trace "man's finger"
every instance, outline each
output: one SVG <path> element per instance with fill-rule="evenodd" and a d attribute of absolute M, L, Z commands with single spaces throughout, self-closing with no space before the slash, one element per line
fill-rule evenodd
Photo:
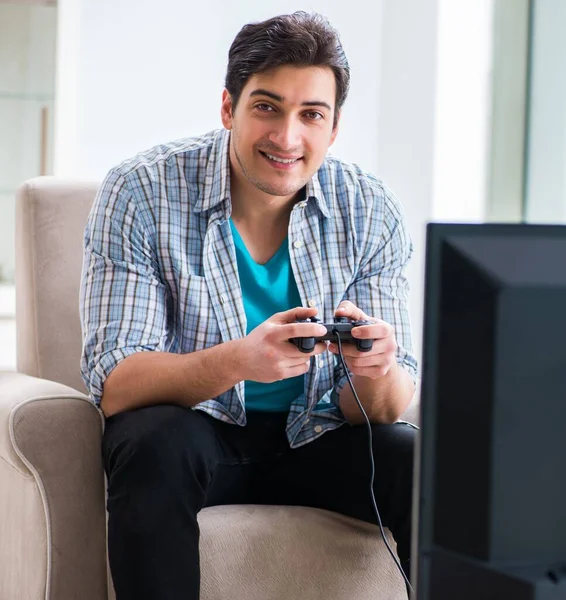
<path fill-rule="evenodd" d="M 356 348 L 355 345 L 344 342 L 342 342 L 342 353 L 344 357 L 348 357 L 352 358 L 361 356 L 364 353 L 360 353 Z M 337 342 L 331 342 L 328 347 L 329 351 L 338 354 L 339 352 L 339 347 Z"/>
<path fill-rule="evenodd" d="M 361 326 L 352 328 L 352 336 L 359 339 L 382 339 L 390 336 L 393 332 L 392 326 L 384 321 L 378 320 L 373 324 Z"/>
<path fill-rule="evenodd" d="M 335 312 L 335 316 L 340 317 L 345 317 L 349 318 L 353 320 L 364 320 L 369 318 L 364 312 L 351 302 L 347 300 L 341 302 Z"/>
<path fill-rule="evenodd" d="M 282 323 L 293 323 L 297 320 L 304 320 L 311 317 L 316 316 L 318 309 L 315 307 L 296 307 L 286 311 L 278 313 L 274 316 L 276 321 Z"/>
<path fill-rule="evenodd" d="M 315 323 L 297 323 L 294 322 L 290 323 L 283 323 L 278 331 L 278 336 L 287 340 L 300 337 L 304 338 L 313 337 L 320 337 L 325 335 L 327 330 L 321 324 Z"/>

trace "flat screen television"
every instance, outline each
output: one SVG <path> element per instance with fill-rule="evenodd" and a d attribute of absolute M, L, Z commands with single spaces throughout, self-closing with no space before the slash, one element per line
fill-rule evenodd
<path fill-rule="evenodd" d="M 494 224 L 445 224 L 428 224 L 426 257 L 421 410 L 421 428 L 416 454 L 413 547 L 413 582 L 418 600 L 549 600 L 566 599 L 566 226 L 552 225 Z"/>

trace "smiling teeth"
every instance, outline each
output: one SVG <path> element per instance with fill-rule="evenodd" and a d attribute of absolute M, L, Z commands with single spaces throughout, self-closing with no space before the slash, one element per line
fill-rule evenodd
<path fill-rule="evenodd" d="M 282 159 L 274 156 L 267 153 L 265 153 L 266 156 L 272 160 L 282 163 L 286 163 L 286 164 L 295 162 L 300 159 Z"/>

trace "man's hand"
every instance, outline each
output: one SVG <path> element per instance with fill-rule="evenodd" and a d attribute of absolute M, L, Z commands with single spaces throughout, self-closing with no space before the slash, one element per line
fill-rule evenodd
<path fill-rule="evenodd" d="M 373 325 L 361 326 L 353 328 L 351 333 L 354 338 L 374 340 L 372 350 L 368 352 L 359 352 L 354 344 L 342 343 L 342 351 L 346 363 L 350 371 L 356 375 L 373 379 L 385 376 L 396 363 L 396 354 L 397 347 L 393 327 L 384 321 L 370 317 L 349 301 L 343 301 L 335 312 L 335 317 L 345 317 L 352 320 L 364 320 L 371 321 Z M 327 350 L 339 356 L 338 343 L 330 343 Z"/>
<path fill-rule="evenodd" d="M 324 335 L 327 331 L 323 326 L 315 323 L 295 323 L 295 319 L 306 319 L 315 316 L 319 310 L 315 308 L 303 308 L 299 307 L 281 313 L 277 313 L 259 325 L 240 341 L 239 351 L 241 368 L 245 380 L 268 383 L 305 374 L 308 370 L 310 365 L 310 357 L 317 355 L 325 351 L 327 347 L 325 343 L 321 342 L 317 343 L 313 351 L 309 354 L 303 353 L 289 340 L 295 337 L 315 337 Z"/>

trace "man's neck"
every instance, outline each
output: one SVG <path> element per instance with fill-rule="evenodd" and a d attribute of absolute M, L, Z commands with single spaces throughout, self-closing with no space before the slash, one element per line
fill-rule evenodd
<path fill-rule="evenodd" d="M 303 192 L 301 190 L 289 198 L 273 196 L 259 190 L 252 185 L 253 189 L 242 190 L 239 185 L 232 180 L 230 193 L 231 197 L 232 213 L 232 219 L 236 222 L 245 222 L 248 226 L 252 227 L 256 225 L 268 227 L 288 221 L 293 207 L 302 196 Z"/>
<path fill-rule="evenodd" d="M 296 200 L 280 198 L 266 194 L 262 197 L 255 193 L 243 197 L 239 194 L 231 192 L 232 208 L 232 220 L 244 242 L 245 246 L 256 263 L 261 264 L 266 264 L 280 247 L 287 234 L 291 210 Z"/>
<path fill-rule="evenodd" d="M 274 200 L 264 199 L 260 199 L 260 202 L 253 202 L 252 198 L 246 197 L 243 201 L 236 195 L 231 195 L 232 207 L 232 218 L 234 222 L 245 223 L 253 227 L 254 225 L 266 227 L 287 221 L 288 222 L 289 217 L 296 200 L 292 200 L 285 202 L 277 202 L 278 198 L 270 197 Z"/>

